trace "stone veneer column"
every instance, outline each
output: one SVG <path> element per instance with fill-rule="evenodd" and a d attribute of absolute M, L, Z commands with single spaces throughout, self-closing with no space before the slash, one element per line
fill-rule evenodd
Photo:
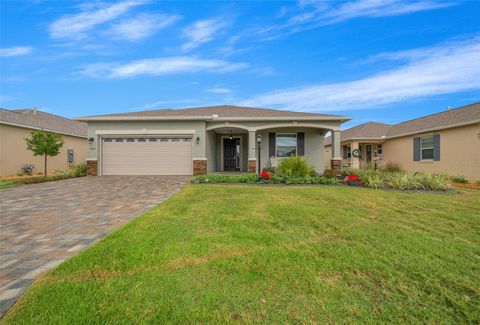
<path fill-rule="evenodd" d="M 87 176 L 97 176 L 97 160 L 86 160 L 87 170 Z"/>
<path fill-rule="evenodd" d="M 194 176 L 207 174 L 207 159 L 193 159 L 193 174 Z"/>
<path fill-rule="evenodd" d="M 332 131 L 331 139 L 332 141 L 332 147 L 331 155 L 332 153 L 331 162 L 331 169 L 333 169 L 338 176 L 341 175 L 342 160 L 341 153 L 341 146 L 340 131 Z"/>

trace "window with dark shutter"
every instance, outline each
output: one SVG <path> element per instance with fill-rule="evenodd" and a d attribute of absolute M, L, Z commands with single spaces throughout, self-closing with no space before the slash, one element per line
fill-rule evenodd
<path fill-rule="evenodd" d="M 303 132 L 298 132 L 297 135 L 297 155 L 302 156 L 306 155 L 305 154 L 305 133 Z"/>
<path fill-rule="evenodd" d="M 439 136 L 438 134 L 433 136 L 433 149 L 434 147 L 433 154 L 433 160 L 436 161 L 440 161 L 440 134 Z"/>
<path fill-rule="evenodd" d="M 416 161 L 420 161 L 420 138 L 418 137 L 413 139 L 413 160 Z"/>
<path fill-rule="evenodd" d="M 275 151 L 276 149 L 276 134 L 274 133 L 269 133 L 269 157 L 275 157 L 276 155 Z"/>
<path fill-rule="evenodd" d="M 297 154 L 297 134 L 295 133 L 284 133 L 280 134 L 280 133 L 276 135 L 276 149 L 277 157 L 285 157 L 296 156 Z"/>

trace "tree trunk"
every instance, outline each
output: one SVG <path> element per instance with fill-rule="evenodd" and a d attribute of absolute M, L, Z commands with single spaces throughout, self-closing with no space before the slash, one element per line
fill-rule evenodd
<path fill-rule="evenodd" d="M 45 154 L 44 157 L 44 176 L 47 176 L 47 154 Z"/>

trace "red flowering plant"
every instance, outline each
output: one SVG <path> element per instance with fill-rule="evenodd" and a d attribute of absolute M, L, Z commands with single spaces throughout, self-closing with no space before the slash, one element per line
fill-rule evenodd
<path fill-rule="evenodd" d="M 344 182 L 346 185 L 353 186 L 361 186 L 364 184 L 362 184 L 359 176 L 354 174 L 352 174 L 345 177 Z"/>
<path fill-rule="evenodd" d="M 272 178 L 272 174 L 270 173 L 264 168 L 261 173 L 260 176 L 263 180 L 271 180 Z"/>

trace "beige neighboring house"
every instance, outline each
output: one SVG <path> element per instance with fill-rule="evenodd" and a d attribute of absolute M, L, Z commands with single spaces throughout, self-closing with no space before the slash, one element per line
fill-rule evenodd
<path fill-rule="evenodd" d="M 304 156 L 318 173 L 323 173 L 324 169 L 333 167 L 340 170 L 340 141 L 333 141 L 334 152 L 329 156 L 325 166 L 324 147 L 324 135 L 330 131 L 339 140 L 340 124 L 350 119 L 342 116 L 319 114 L 314 114 L 267 109 L 223 105 L 215 106 L 172 110 L 168 109 L 116 114 L 81 117 L 76 120 L 88 122 L 89 151 L 87 163 L 89 175 L 194 175 L 218 172 L 257 172 L 265 166 L 276 166 L 285 157 L 293 155 Z"/>
<path fill-rule="evenodd" d="M 48 161 L 47 165 L 48 169 L 47 173 L 52 173 L 56 170 L 67 170 L 69 166 L 84 163 L 87 156 L 88 145 L 87 142 L 87 127 L 86 123 L 75 121 L 55 115 L 43 112 L 35 109 L 24 109 L 14 110 L 0 109 L 0 176 L 8 176 L 15 175 L 22 172 L 22 168 L 26 165 L 34 165 L 33 173 L 43 173 L 44 169 L 44 160 L 43 156 L 34 156 L 32 152 L 28 150 L 25 138 L 31 137 L 31 132 L 35 130 L 43 130 L 53 132 L 62 136 L 64 143 L 59 155 L 54 157 L 48 157 Z"/>
<path fill-rule="evenodd" d="M 480 179 L 480 102 L 470 105 L 453 109 L 392 125 L 370 122 L 342 131 L 341 136 L 342 166 L 350 166 L 356 168 L 361 168 L 371 164 L 381 167 L 387 164 L 396 164 L 406 170 L 437 173 L 444 173 L 452 175 L 462 175 L 471 179 Z M 325 153 L 326 157 L 331 151 L 331 140 L 329 136 L 325 141 Z"/>

